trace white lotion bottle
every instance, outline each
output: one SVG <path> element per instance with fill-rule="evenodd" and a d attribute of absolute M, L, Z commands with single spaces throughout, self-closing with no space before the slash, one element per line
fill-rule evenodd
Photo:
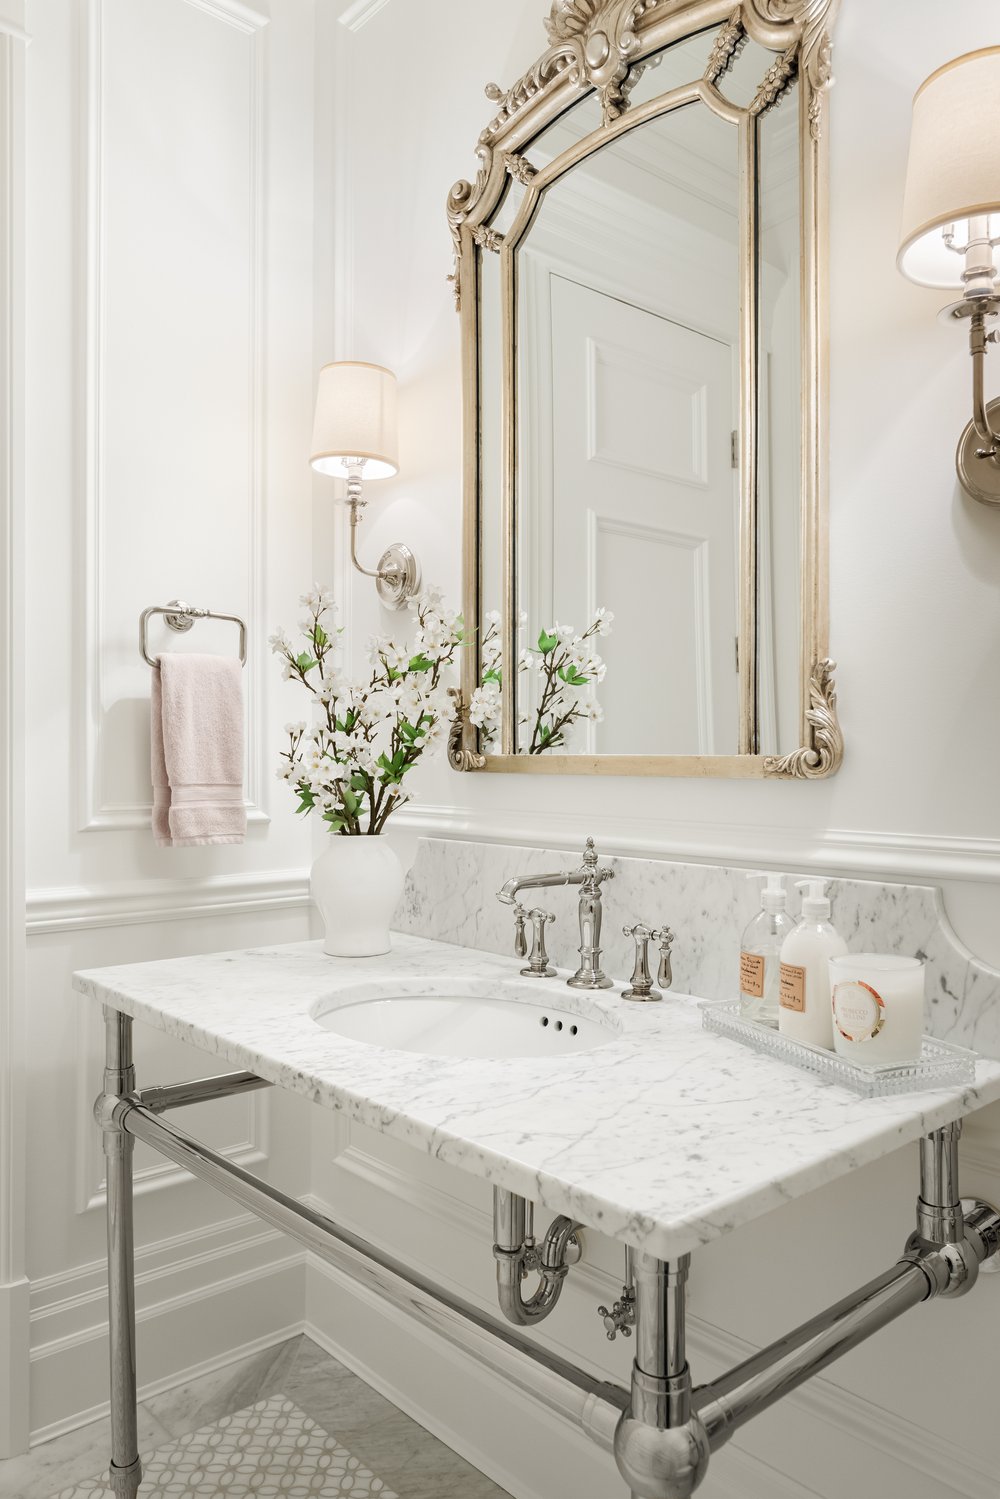
<path fill-rule="evenodd" d="M 782 945 L 780 957 L 779 990 L 779 1032 L 793 1040 L 833 1050 L 834 1044 L 829 958 L 846 955 L 847 944 L 830 922 L 831 904 L 825 893 L 827 881 L 823 878 L 798 881 L 798 888 L 804 889 L 801 920 Z"/>
<path fill-rule="evenodd" d="M 777 1029 L 779 1021 L 779 970 L 782 945 L 796 925 L 796 920 L 786 911 L 787 895 L 784 885 L 785 875 L 778 873 L 768 873 L 763 875 L 749 874 L 747 879 L 764 879 L 760 911 L 747 926 L 742 935 L 739 966 L 740 972 L 740 1004 L 742 1017 Z"/>

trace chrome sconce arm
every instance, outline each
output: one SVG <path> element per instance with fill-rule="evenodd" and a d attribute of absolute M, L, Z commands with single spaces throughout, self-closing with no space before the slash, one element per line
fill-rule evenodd
<path fill-rule="evenodd" d="M 357 530 L 362 520 L 367 501 L 363 494 L 363 476 L 366 459 L 353 459 L 348 461 L 347 493 L 350 529 L 350 554 L 353 567 L 361 575 L 374 579 L 380 600 L 388 608 L 401 611 L 419 591 L 421 579 L 420 565 L 415 555 L 404 543 L 392 543 L 381 555 L 375 569 L 366 569 L 357 556 Z"/>
<path fill-rule="evenodd" d="M 987 402 L 985 394 L 985 364 L 989 344 L 1000 344 L 1000 329 L 987 327 L 987 320 L 1000 316 L 1000 297 L 991 296 L 963 300 L 944 309 L 940 317 L 946 322 L 969 320 L 969 348 L 973 365 L 972 388 L 972 418 L 966 427 L 959 442 L 956 459 L 957 472 L 962 486 L 971 497 L 987 505 L 1000 506 L 1000 398 Z"/>

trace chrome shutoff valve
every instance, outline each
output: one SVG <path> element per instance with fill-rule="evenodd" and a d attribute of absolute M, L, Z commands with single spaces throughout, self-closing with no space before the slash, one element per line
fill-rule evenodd
<path fill-rule="evenodd" d="M 597 1307 L 598 1315 L 602 1318 L 608 1341 L 614 1341 L 619 1331 L 624 1338 L 631 1337 L 636 1317 L 634 1288 L 624 1285 L 621 1298 L 615 1301 L 610 1310 L 604 1305 Z"/>

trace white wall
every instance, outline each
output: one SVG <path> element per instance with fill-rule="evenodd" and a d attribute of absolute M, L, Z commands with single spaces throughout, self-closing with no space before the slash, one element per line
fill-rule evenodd
<path fill-rule="evenodd" d="M 832 123 L 832 631 L 848 756 L 837 778 L 813 785 L 457 776 L 441 766 L 422 776 L 420 803 L 403 814 L 395 835 L 404 853 L 419 830 L 574 848 L 589 831 L 604 848 L 942 882 L 957 930 L 986 959 L 1000 961 L 996 882 L 1000 872 L 1000 816 L 989 749 L 1000 733 L 996 667 L 1000 541 L 997 517 L 963 498 L 954 481 L 954 447 L 969 410 L 969 360 L 961 338 L 936 324 L 938 298 L 904 283 L 894 266 L 911 97 L 920 80 L 948 57 L 995 40 L 995 8 L 984 0 L 944 8 L 930 0 L 886 0 L 877 7 L 846 4 L 837 28 Z M 335 188 L 350 180 L 350 224 L 340 223 L 340 274 L 352 288 L 350 337 L 338 322 L 339 354 L 385 362 L 401 379 L 401 471 L 369 508 L 365 541 L 372 553 L 396 538 L 415 546 L 428 575 L 457 597 L 460 585 L 460 385 L 458 327 L 445 279 L 451 263 L 443 200 L 453 179 L 475 172 L 474 143 L 490 114 L 485 82 L 511 83 L 543 48 L 543 0 L 498 5 L 390 0 L 337 40 L 341 86 Z M 994 1423 L 988 1374 L 1000 1321 L 1000 1285 L 986 1281 L 968 1302 L 918 1311 L 749 1428 L 714 1464 L 705 1499 L 847 1499 L 992 1499 L 996 1492 Z M 699 1253 L 694 1264 L 692 1360 L 698 1380 L 712 1375 L 892 1262 L 912 1221 L 917 1162 L 908 1150 Z M 545 1430 L 520 1401 L 354 1297 L 327 1272 L 309 1270 L 307 1315 L 320 1337 L 523 1497 L 601 1499 L 620 1491 L 610 1467 L 561 1431 Z M 491 1306 L 488 1194 L 477 1184 L 319 1115 L 313 1122 L 313 1190 L 334 1213 Z M 586 1266 L 569 1279 L 564 1306 L 538 1335 L 626 1378 L 629 1344 L 604 1344 L 593 1308 L 615 1290 L 619 1252 L 589 1233 Z M 998 1196 L 1000 1124 L 995 1111 L 966 1132 L 965 1189 Z M 351 621 L 355 641 L 391 625 L 366 585 L 354 585 Z M 317 572 L 339 579 L 343 553 L 320 537 Z"/>
<path fill-rule="evenodd" d="M 28 0 L 25 66 L 26 647 L 28 960 L 23 1012 L 27 1043 L 27 1271 L 31 1281 L 30 1427 L 35 1440 L 87 1418 L 106 1400 L 103 1158 L 90 1110 L 102 1067 L 102 1019 L 69 988 L 74 968 L 308 936 L 305 882 L 310 837 L 273 781 L 270 762 L 290 707 L 265 641 L 277 620 L 293 620 L 312 573 L 311 486 L 307 461 L 313 376 L 314 12 L 312 0 L 257 6 L 226 0 Z M 153 1388 L 302 1324 L 302 1254 L 161 1160 L 137 1153 L 140 1384 Z M 149 832 L 148 669 L 138 657 L 138 611 L 174 597 L 246 617 L 249 832 L 244 847 L 157 850 Z M 308 1189 L 308 1122 L 296 1100 L 261 1094 L 191 1114 L 194 1131 L 294 1192 Z M 213 1070 L 208 1059 L 138 1027 L 139 1084 Z M 202 623 L 186 638 L 154 634 L 153 648 L 236 649 L 233 628 Z"/>

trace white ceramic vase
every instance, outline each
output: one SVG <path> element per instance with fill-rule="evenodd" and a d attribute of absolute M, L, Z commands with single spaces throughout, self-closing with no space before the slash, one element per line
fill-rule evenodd
<path fill-rule="evenodd" d="M 326 849 L 316 860 L 311 870 L 310 895 L 324 923 L 324 953 L 334 956 L 358 957 L 382 954 L 390 950 L 389 926 L 403 890 L 404 876 L 402 864 L 382 833 L 376 835 L 331 835 Z"/>

